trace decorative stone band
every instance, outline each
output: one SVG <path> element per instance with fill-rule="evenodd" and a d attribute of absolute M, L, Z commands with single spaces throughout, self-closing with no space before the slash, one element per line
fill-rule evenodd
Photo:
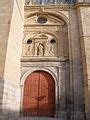
<path fill-rule="evenodd" d="M 27 5 L 31 4 L 31 5 L 35 4 L 33 5 L 37 4 L 36 5 L 38 4 L 39 5 L 52 4 L 59 4 L 63 3 L 67 4 L 71 4 L 76 2 L 76 0 L 25 0 L 25 4 Z"/>

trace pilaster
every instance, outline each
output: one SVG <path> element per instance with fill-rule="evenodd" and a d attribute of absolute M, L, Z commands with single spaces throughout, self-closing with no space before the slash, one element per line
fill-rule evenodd
<path fill-rule="evenodd" d="M 74 11 L 70 11 L 70 36 L 71 34 L 70 48 L 71 52 L 70 53 L 70 79 L 72 96 L 71 95 L 73 102 L 72 100 L 73 104 L 73 107 L 71 109 L 71 120 L 84 120 L 84 101 L 83 97 L 84 93 L 83 74 L 82 69 L 81 54 L 81 50 L 79 36 L 78 26 L 77 15 L 76 10 L 72 10 Z M 72 22 L 71 20 L 72 17 Z"/>
<path fill-rule="evenodd" d="M 59 110 L 58 117 L 60 117 L 62 119 L 67 119 L 67 116 L 69 119 L 70 115 L 69 117 L 70 113 L 69 115 L 70 109 L 70 100 L 69 102 L 70 98 L 70 84 L 69 79 L 70 81 L 69 76 L 69 65 L 68 61 L 63 61 L 62 63 L 61 61 L 61 66 L 59 68 L 59 77 L 60 75 L 59 82 Z"/>

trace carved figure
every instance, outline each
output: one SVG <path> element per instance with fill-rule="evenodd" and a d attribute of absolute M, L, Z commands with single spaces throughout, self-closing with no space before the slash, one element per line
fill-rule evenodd
<path fill-rule="evenodd" d="M 30 46 L 28 46 L 26 53 L 27 56 L 30 55 Z"/>
<path fill-rule="evenodd" d="M 30 2 L 30 0 L 26 0 L 25 3 L 27 6 Z"/>
<path fill-rule="evenodd" d="M 47 42 L 46 47 L 47 45 L 46 49 L 47 47 L 47 55 L 50 56 L 54 56 L 55 54 L 55 50 L 54 52 L 55 46 L 52 45 Z"/>
<path fill-rule="evenodd" d="M 42 43 L 38 43 L 40 44 L 37 46 L 37 55 L 42 56 L 44 56 L 44 45 Z"/>
<path fill-rule="evenodd" d="M 32 56 L 33 55 L 32 51 L 32 47 L 34 47 L 29 45 L 26 51 L 26 56 Z"/>
<path fill-rule="evenodd" d="M 54 55 L 54 52 L 52 44 L 49 49 L 49 53 L 52 55 Z"/>

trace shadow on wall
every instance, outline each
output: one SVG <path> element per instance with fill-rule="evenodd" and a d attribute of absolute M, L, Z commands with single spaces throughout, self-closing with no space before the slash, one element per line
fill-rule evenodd
<path fill-rule="evenodd" d="M 44 116 L 40 116 L 40 119 L 37 117 L 37 119 L 36 118 L 36 116 L 35 119 L 33 119 L 31 118 L 35 118 L 33 117 L 30 118 L 32 119 L 28 118 L 30 116 L 28 115 L 20 116 L 20 112 L 16 111 L 12 110 L 14 111 L 8 109 L 4 109 L 1 113 L 0 111 L 0 120 L 21 120 L 17 117 L 24 117 L 26 119 L 25 120 L 85 120 L 90 120 L 90 118 L 86 118 L 88 119 L 82 117 L 82 116 L 79 115 L 79 119 L 78 117 L 74 117 L 74 115 L 71 119 L 71 116 L 69 119 L 67 115 L 67 117 L 60 118 L 62 117 L 58 118 L 54 118 L 50 116 L 49 118 L 47 115 L 46 119 Z M 20 119 L 22 120 L 23 120 L 24 120 L 24 119 L 22 119 L 22 118 Z M 43 119 L 43 118 L 44 118 L 45 119 Z"/>

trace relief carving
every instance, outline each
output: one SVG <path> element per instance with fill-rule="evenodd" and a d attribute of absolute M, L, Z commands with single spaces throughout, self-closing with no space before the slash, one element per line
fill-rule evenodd
<path fill-rule="evenodd" d="M 38 42 L 35 43 L 34 42 L 32 46 L 31 44 L 29 45 L 26 44 L 26 50 L 25 55 L 28 56 L 55 56 L 55 45 L 53 45 L 49 43 L 41 42 L 36 43 Z"/>
<path fill-rule="evenodd" d="M 30 55 L 30 47 L 29 45 L 26 52 L 26 56 Z"/>
<path fill-rule="evenodd" d="M 54 50 L 53 45 L 49 44 L 47 44 L 47 49 L 48 53 L 50 56 L 54 56 L 55 55 L 55 51 Z"/>
<path fill-rule="evenodd" d="M 31 45 L 27 45 L 26 54 L 26 56 L 33 56 L 33 47 Z"/>
<path fill-rule="evenodd" d="M 33 38 L 27 39 L 29 40 L 24 43 L 25 45 L 25 49 L 23 48 L 25 52 L 24 51 L 26 57 L 27 56 L 33 56 L 40 57 L 38 56 L 45 57 L 49 57 L 50 55 L 50 57 L 54 56 L 52 57 L 57 56 L 57 47 L 56 40 L 55 42 L 53 38 L 52 40 L 52 37 L 40 34 L 36 36 L 34 34 L 35 38 Z"/>
<path fill-rule="evenodd" d="M 45 52 L 44 47 L 43 43 L 39 43 L 37 47 L 37 55 L 40 56 L 44 56 L 44 50 Z"/>

